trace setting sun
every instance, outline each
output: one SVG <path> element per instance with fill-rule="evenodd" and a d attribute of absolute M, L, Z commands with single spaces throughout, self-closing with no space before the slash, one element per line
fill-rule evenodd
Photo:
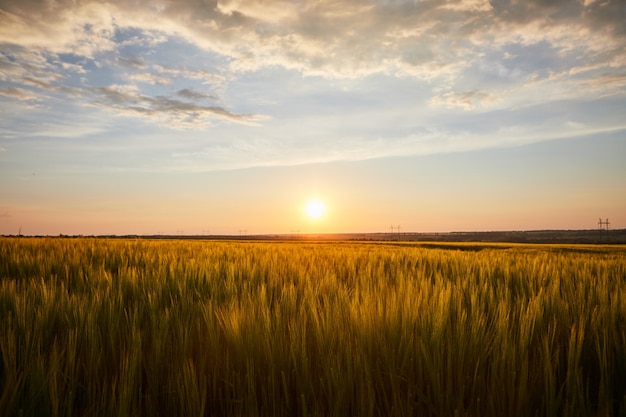
<path fill-rule="evenodd" d="M 307 204 L 305 209 L 307 216 L 313 219 L 317 219 L 321 217 L 326 213 L 326 207 L 323 201 L 315 199 L 314 200 L 310 200 Z"/>

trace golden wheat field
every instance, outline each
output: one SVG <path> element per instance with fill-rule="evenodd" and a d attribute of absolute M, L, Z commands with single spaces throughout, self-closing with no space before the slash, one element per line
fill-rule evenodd
<path fill-rule="evenodd" d="M 432 245 L 412 243 L 190 241 L 75 238 L 0 238 L 0 416 L 626 416 L 626 247 L 477 244 Z"/>

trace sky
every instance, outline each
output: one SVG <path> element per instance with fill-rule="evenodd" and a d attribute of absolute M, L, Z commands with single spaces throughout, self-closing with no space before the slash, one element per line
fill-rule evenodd
<path fill-rule="evenodd" d="M 113 234 L 229 234 L 386 232 L 399 225 L 402 232 L 501 230 L 597 229 L 599 218 L 609 219 L 611 228 L 626 228 L 626 2 L 622 0 L 249 0 L 109 0 L 0 0 L 0 235 Z M 324 203 L 326 210 L 320 218 L 308 217 L 305 205 L 314 198 Z"/>

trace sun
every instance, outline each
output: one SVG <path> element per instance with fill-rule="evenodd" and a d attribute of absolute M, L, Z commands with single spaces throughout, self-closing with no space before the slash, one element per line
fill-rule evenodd
<path fill-rule="evenodd" d="M 324 216 L 326 211 L 326 207 L 323 201 L 317 199 L 313 199 L 306 204 L 305 211 L 308 217 L 312 219 L 318 219 Z"/>

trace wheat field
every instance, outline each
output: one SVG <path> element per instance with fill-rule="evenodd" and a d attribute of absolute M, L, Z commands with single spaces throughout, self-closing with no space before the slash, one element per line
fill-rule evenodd
<path fill-rule="evenodd" d="M 430 245 L 413 243 L 189 241 L 76 238 L 0 238 L 0 416 L 626 416 L 626 247 L 477 244 Z"/>

